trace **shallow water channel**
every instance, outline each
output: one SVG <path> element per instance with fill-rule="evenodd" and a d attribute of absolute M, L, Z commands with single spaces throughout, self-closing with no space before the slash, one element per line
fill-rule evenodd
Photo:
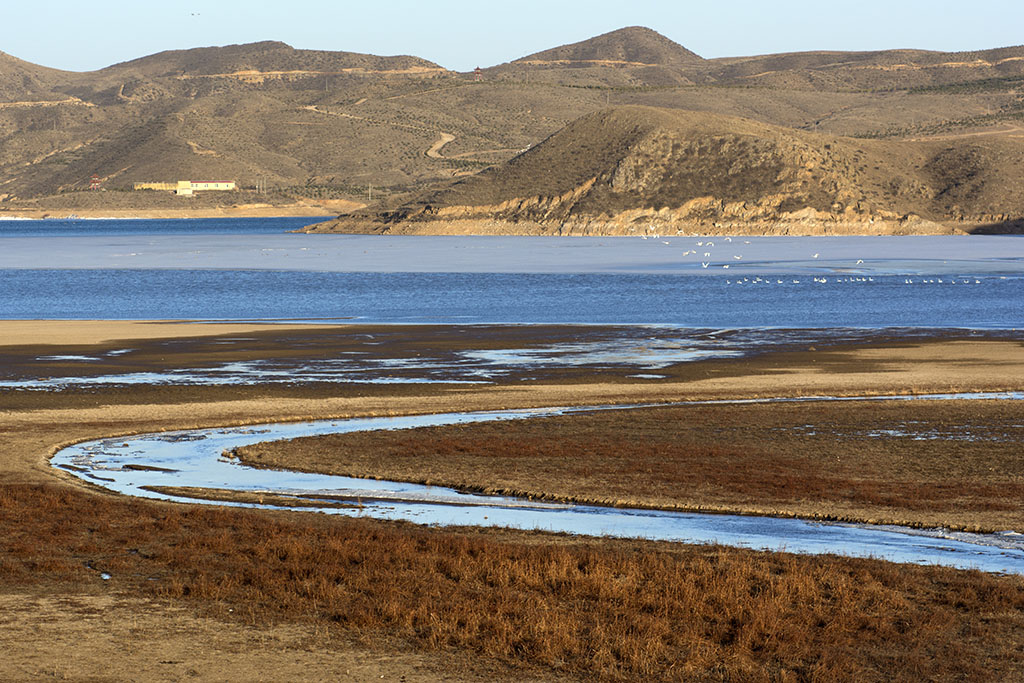
<path fill-rule="evenodd" d="M 812 554 L 838 553 L 844 555 L 976 569 L 991 572 L 1024 574 L 1024 534 L 1012 531 L 990 534 L 839 523 L 822 523 L 793 519 L 632 509 L 540 502 L 514 498 L 468 494 L 446 488 L 397 482 L 249 468 L 224 455 L 232 449 L 256 443 L 308 436 L 385 429 L 397 429 L 550 416 L 593 411 L 655 406 L 591 406 L 331 420 L 158 433 L 85 442 L 61 450 L 52 458 L 52 465 L 105 488 L 128 495 L 185 502 L 271 508 L 276 506 L 265 503 L 218 502 L 168 493 L 166 487 L 246 492 L 293 501 L 305 510 L 427 524 L 508 527 L 589 535 L 704 543 Z M 841 400 L 986 399 L 1024 400 L 1024 392 L 869 397 L 824 397 L 680 402 L 673 405 Z"/>

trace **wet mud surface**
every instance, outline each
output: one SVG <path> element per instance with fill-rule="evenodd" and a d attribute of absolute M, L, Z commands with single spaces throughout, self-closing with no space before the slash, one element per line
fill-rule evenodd
<path fill-rule="evenodd" d="M 594 382 L 674 382 L 757 371 L 779 362 L 807 366 L 832 360 L 826 353 L 852 348 L 883 347 L 960 340 L 1020 340 L 1024 335 L 1015 331 L 979 332 L 917 329 L 847 330 L 700 330 L 655 326 L 525 326 L 519 325 L 427 326 L 371 326 L 349 325 L 281 331 L 271 329 L 247 333 L 53 347 L 30 345 L 0 347 L 0 389 L 11 406 L 29 406 L 34 400 L 24 394 L 37 391 L 60 392 L 72 396 L 101 396 L 116 403 L 128 395 L 133 400 L 177 400 L 221 395 L 235 397 L 258 395 L 270 391 L 280 395 L 326 391 L 347 391 L 343 385 L 358 385 L 361 391 L 407 393 L 410 385 L 454 384 L 489 385 L 528 381 L 554 383 Z M 876 367 L 862 358 L 857 360 L 857 372 L 870 372 Z M 210 391 L 190 392 L 188 387 L 207 387 Z M 833 363 L 830 371 L 849 370 Z M 726 362 L 744 358 L 745 364 Z"/>

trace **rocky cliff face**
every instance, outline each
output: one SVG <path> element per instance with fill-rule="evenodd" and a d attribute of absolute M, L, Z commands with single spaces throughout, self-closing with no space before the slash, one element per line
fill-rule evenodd
<path fill-rule="evenodd" d="M 468 233 L 603 235 L 702 233 L 763 234 L 875 234 L 946 233 L 969 230 L 979 225 L 1012 223 L 1022 193 L 1011 165 L 1024 161 L 1024 148 L 992 150 L 979 143 L 944 144 L 857 140 L 822 136 L 730 117 L 628 106 L 586 116 L 511 162 L 420 197 L 393 210 L 350 216 L 314 229 L 324 231 L 412 233 Z"/>

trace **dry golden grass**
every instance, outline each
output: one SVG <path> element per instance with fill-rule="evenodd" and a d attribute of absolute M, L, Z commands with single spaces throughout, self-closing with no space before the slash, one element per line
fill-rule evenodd
<path fill-rule="evenodd" d="M 109 588 L 131 594 L 150 594 L 253 625 L 285 620 L 320 624 L 338 637 L 359 640 L 369 647 L 400 646 L 470 655 L 506 665 L 591 679 L 728 680 L 975 680 L 1024 675 L 1024 582 L 1022 578 L 858 560 L 621 541 L 587 541 L 513 533 L 449 532 L 369 521 L 159 504 L 97 496 L 54 486 L 2 486 L 0 492 L 0 585 L 6 592 L 35 584 L 41 589 L 100 582 L 98 572 L 110 572 Z"/>
<path fill-rule="evenodd" d="M 240 448 L 237 454 L 248 464 L 448 485 L 463 489 L 612 505 L 714 510 L 989 530 L 1024 529 L 1024 463 L 1019 456 L 1024 430 L 1016 402 L 994 401 L 862 402 L 697 406 L 603 412 L 554 418 L 307 438 Z M 888 429 L 907 436 L 885 436 Z"/>

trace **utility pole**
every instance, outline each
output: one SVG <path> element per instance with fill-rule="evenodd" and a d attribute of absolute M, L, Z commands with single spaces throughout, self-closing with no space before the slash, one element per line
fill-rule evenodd
<path fill-rule="evenodd" d="M 368 187 L 367 191 L 368 199 L 368 203 L 372 203 L 373 196 L 372 193 L 373 188 L 372 184 L 369 184 Z"/>

